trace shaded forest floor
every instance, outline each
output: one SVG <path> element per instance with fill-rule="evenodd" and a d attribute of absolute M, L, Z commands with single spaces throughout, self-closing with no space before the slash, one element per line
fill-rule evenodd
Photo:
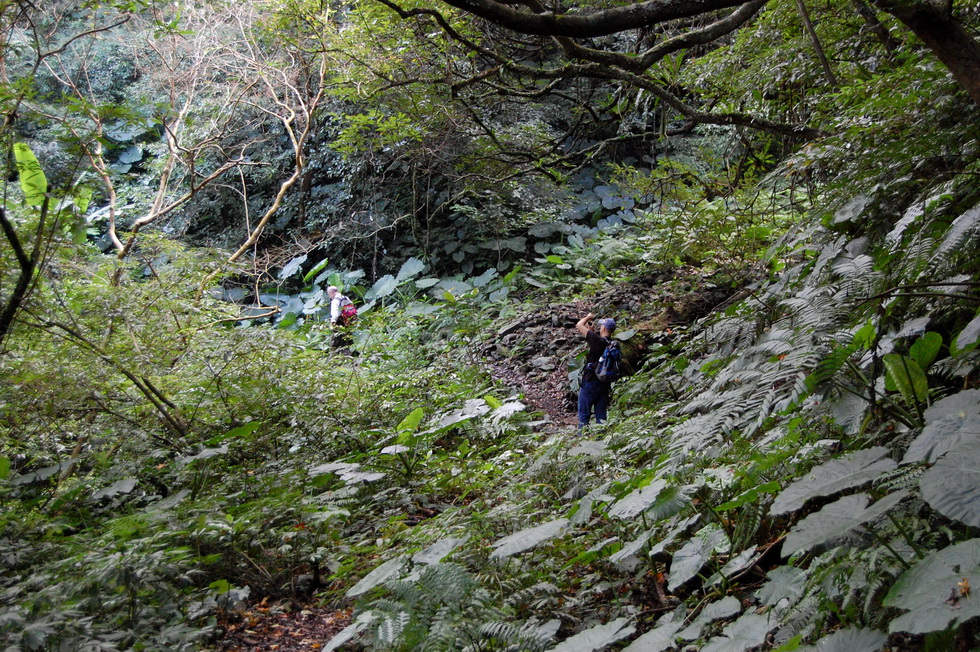
<path fill-rule="evenodd" d="M 543 415 L 545 431 L 576 426 L 577 386 L 570 377 L 569 365 L 585 350 L 584 339 L 575 331 L 575 323 L 589 312 L 617 319 L 619 335 L 635 330 L 623 347 L 628 372 L 638 370 L 651 347 L 670 341 L 675 329 L 692 323 L 739 298 L 748 279 L 718 283 L 695 268 L 650 274 L 632 282 L 615 286 L 595 297 L 539 307 L 500 327 L 482 347 L 480 353 L 492 378 L 523 400 L 530 409 Z M 321 649 L 331 638 L 352 622 L 352 608 L 337 609 L 312 603 L 303 605 L 291 600 L 271 606 L 264 601 L 250 603 L 229 614 L 218 624 L 224 633 L 213 649 L 217 652 L 290 652 Z"/>

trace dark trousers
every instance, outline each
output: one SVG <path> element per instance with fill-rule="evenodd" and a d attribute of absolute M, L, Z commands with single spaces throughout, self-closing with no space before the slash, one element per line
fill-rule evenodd
<path fill-rule="evenodd" d="M 605 422 L 607 417 L 607 411 L 610 395 L 610 384 L 602 382 L 594 378 L 582 381 L 579 394 L 578 409 L 578 422 L 580 426 L 588 425 L 593 408 L 597 424 Z"/>

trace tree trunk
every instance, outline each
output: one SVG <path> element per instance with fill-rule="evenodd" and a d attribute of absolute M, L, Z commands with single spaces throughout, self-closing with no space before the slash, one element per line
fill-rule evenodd
<path fill-rule="evenodd" d="M 877 0 L 875 4 L 884 11 L 894 16 L 920 38 L 924 43 L 950 71 L 955 79 L 967 92 L 976 104 L 980 105 L 980 45 L 966 29 L 952 16 L 951 3 L 933 4 L 927 1 L 897 0 Z"/>

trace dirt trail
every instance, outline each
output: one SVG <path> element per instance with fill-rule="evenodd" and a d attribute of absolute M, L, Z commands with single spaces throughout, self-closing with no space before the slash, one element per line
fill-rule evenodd
<path fill-rule="evenodd" d="M 617 319 L 619 332 L 636 330 L 623 352 L 634 369 L 641 363 L 650 345 L 670 338 L 670 326 L 691 323 L 727 301 L 736 292 L 731 286 L 719 287 L 695 270 L 676 270 L 647 276 L 631 283 L 617 286 L 591 299 L 551 305 L 537 309 L 499 328 L 493 340 L 483 348 L 482 355 L 492 376 L 521 396 L 531 409 L 543 412 L 551 422 L 548 429 L 576 425 L 576 395 L 569 382 L 569 363 L 585 349 L 584 339 L 574 329 L 575 323 L 588 312 Z M 263 601 L 231 614 L 219 624 L 226 633 L 213 649 L 217 652 L 292 652 L 321 649 L 326 642 L 351 622 L 351 609 L 329 610 L 314 606 L 269 606 Z"/>
<path fill-rule="evenodd" d="M 522 395 L 531 408 L 545 413 L 556 426 L 576 425 L 576 395 L 569 377 L 569 364 L 585 351 L 584 339 L 574 329 L 576 322 L 591 311 L 599 318 L 612 317 L 617 320 L 617 332 L 621 334 L 631 330 L 637 332 L 623 347 L 628 369 L 638 369 L 650 344 L 669 338 L 669 327 L 674 324 L 689 323 L 705 314 L 733 293 L 731 288 L 719 288 L 691 269 L 687 274 L 677 273 L 652 274 L 627 284 L 618 285 L 591 299 L 551 305 L 535 310 L 501 327 L 493 342 L 484 347 L 483 354 L 492 376 Z"/>

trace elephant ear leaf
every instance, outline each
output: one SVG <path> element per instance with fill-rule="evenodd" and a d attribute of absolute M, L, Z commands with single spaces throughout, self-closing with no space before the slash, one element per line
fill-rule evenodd
<path fill-rule="evenodd" d="M 815 645 L 799 648 L 799 652 L 852 652 L 856 650 L 871 652 L 880 652 L 887 642 L 888 637 L 883 633 L 872 629 L 848 628 L 837 631 L 830 635 L 819 640 Z"/>
<path fill-rule="evenodd" d="M 635 628 L 627 618 L 620 618 L 608 623 L 597 625 L 571 637 L 549 651 L 550 652 L 591 652 L 604 649 L 635 632 Z"/>
<path fill-rule="evenodd" d="M 20 185 L 25 196 L 25 200 L 28 205 L 39 206 L 44 202 L 48 186 L 46 177 L 36 157 L 28 145 L 17 142 L 14 146 L 14 154 L 19 175 Z"/>
<path fill-rule="evenodd" d="M 903 460 L 903 464 L 925 461 L 933 462 L 953 448 L 958 448 L 960 443 L 975 444 L 980 432 L 980 390 L 973 389 L 960 392 L 937 401 L 923 413 L 925 425 L 921 433 L 909 446 Z"/>
<path fill-rule="evenodd" d="M 973 597 L 964 597 L 961 587 L 971 584 L 975 586 L 980 584 L 980 539 L 974 538 L 943 549 L 928 556 L 899 577 L 884 599 L 883 605 L 908 611 L 890 622 L 889 631 L 922 634 L 942 630 L 980 616 L 980 601 Z"/>
<path fill-rule="evenodd" d="M 980 451 L 976 446 L 979 437 L 975 435 L 970 442 L 965 441 L 944 455 L 929 469 L 922 476 L 919 483 L 923 499 L 940 514 L 974 527 L 980 527 Z"/>
<path fill-rule="evenodd" d="M 815 467 L 803 477 L 790 485 L 775 499 L 770 509 L 770 515 L 775 516 L 797 510 L 812 498 L 833 495 L 842 491 L 860 486 L 897 467 L 897 463 L 885 457 L 889 451 L 884 447 L 875 447 L 869 449 L 859 450 Z"/>
<path fill-rule="evenodd" d="M 493 544 L 495 549 L 490 555 L 490 559 L 503 559 L 532 548 L 557 536 L 564 532 L 569 523 L 568 519 L 563 518 L 547 522 L 541 525 L 523 530 L 503 538 Z"/>
<path fill-rule="evenodd" d="M 801 520 L 790 532 L 783 544 L 782 555 L 789 556 L 800 551 L 808 550 L 833 538 L 841 536 L 863 524 L 885 513 L 908 495 L 908 491 L 898 491 L 883 498 L 870 507 L 866 507 L 869 499 L 868 494 L 859 494 L 846 496 Z"/>

